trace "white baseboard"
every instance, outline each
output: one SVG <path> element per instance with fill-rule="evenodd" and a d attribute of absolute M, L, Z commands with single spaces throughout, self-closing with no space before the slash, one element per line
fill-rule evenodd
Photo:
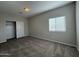
<path fill-rule="evenodd" d="M 79 48 L 76 49 L 79 51 Z"/>
<path fill-rule="evenodd" d="M 30 36 L 42 39 L 50 41 L 55 42 L 66 45 L 70 46 L 77 47 L 76 45 L 66 43 L 53 40 L 47 40 L 50 38 L 41 37 L 34 35 L 30 35 Z"/>
<path fill-rule="evenodd" d="M 7 40 L 0 40 L 0 44 L 1 43 L 7 42 Z"/>

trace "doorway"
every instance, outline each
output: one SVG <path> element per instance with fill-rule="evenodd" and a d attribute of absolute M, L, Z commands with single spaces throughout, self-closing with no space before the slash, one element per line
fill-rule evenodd
<path fill-rule="evenodd" d="M 6 21 L 6 27 L 7 39 L 15 39 L 16 37 L 16 22 L 14 21 Z"/>

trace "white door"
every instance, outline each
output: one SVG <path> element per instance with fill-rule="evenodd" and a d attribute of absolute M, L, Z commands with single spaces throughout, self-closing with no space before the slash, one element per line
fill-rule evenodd
<path fill-rule="evenodd" d="M 17 34 L 17 38 L 23 37 L 24 35 L 24 22 L 21 21 L 17 21 L 16 24 Z"/>
<path fill-rule="evenodd" d="M 7 39 L 15 38 L 15 30 L 14 23 L 12 22 L 6 22 L 6 27 Z"/>

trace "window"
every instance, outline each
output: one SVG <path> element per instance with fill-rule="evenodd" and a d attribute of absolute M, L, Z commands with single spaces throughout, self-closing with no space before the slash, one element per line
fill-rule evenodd
<path fill-rule="evenodd" d="M 50 18 L 49 21 L 49 31 L 66 31 L 66 25 L 65 20 L 65 16 L 60 16 L 62 17 Z"/>

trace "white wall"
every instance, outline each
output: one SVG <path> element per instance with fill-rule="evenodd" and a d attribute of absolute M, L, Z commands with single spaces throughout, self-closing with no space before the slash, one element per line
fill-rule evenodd
<path fill-rule="evenodd" d="M 77 48 L 79 52 L 79 2 L 76 2 L 76 31 L 77 35 L 76 33 L 77 37 Z"/>
<path fill-rule="evenodd" d="M 76 38 L 75 25 L 75 7 L 74 3 L 67 5 L 60 8 L 59 8 L 46 12 L 33 17 L 29 18 L 29 24 L 30 32 L 30 36 L 38 37 L 39 38 L 48 40 L 62 43 L 73 46 L 76 46 Z M 49 32 L 49 21 L 48 23 L 49 18 L 58 17 L 60 16 L 66 16 L 66 32 Z"/>
<path fill-rule="evenodd" d="M 7 35 L 9 34 L 6 34 L 6 21 L 16 21 L 16 25 L 17 33 L 17 38 L 25 36 L 28 36 L 28 23 L 27 19 L 24 18 L 20 16 L 17 16 L 9 14 L 0 14 L 0 42 L 5 41 L 6 41 Z M 26 26 L 26 27 L 25 28 L 25 26 Z M 9 30 L 8 31 L 9 33 Z"/>
<path fill-rule="evenodd" d="M 4 30 L 5 26 L 4 28 L 5 24 L 4 26 L 5 23 L 4 20 L 1 14 L 0 17 L 0 43 L 3 42 L 7 41 L 5 39 L 5 31 L 4 33 L 5 29 Z"/>

